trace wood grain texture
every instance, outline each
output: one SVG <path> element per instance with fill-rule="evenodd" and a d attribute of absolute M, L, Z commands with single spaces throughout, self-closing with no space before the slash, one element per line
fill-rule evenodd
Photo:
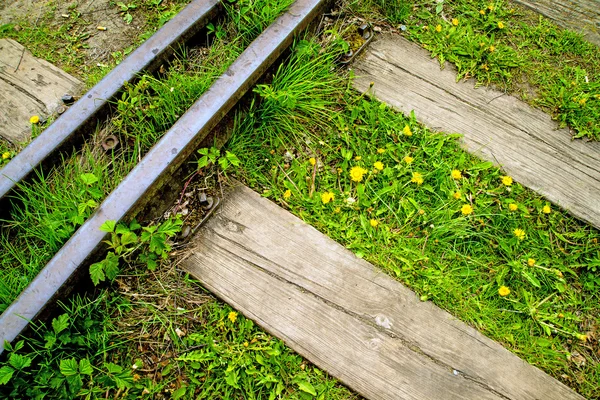
<path fill-rule="evenodd" d="M 512 354 L 504 348 L 430 303 L 420 301 L 414 293 L 299 219 L 240 184 L 229 194 L 218 212 L 199 232 L 181 266 L 203 283 L 205 287 L 276 336 L 284 340 L 290 347 L 364 396 L 371 399 L 583 399 L 569 388 Z"/>
<path fill-rule="evenodd" d="M 57 107 L 62 104 L 61 97 L 65 94 L 78 95 L 83 88 L 83 84 L 73 77 L 45 61 L 34 57 L 21 45 L 12 39 L 0 39 L 0 137 L 17 144 L 28 139 L 31 132 L 30 117 L 34 115 L 47 116 L 56 111 Z"/>
<path fill-rule="evenodd" d="M 516 3 L 531 9 L 543 15 L 552 20 L 558 25 L 583 34 L 591 42 L 600 46 L 600 2 L 597 0 L 512 0 Z"/>
<path fill-rule="evenodd" d="M 370 91 L 376 98 L 405 113 L 414 110 L 418 120 L 432 129 L 463 134 L 462 143 L 467 150 L 500 166 L 518 182 L 538 192 L 584 221 L 600 229 L 600 142 L 572 141 L 568 129 L 559 129 L 547 114 L 531 107 L 514 97 L 483 87 L 476 88 L 473 81 L 463 81 L 456 83 L 456 71 L 450 64 L 441 70 L 438 61 L 431 58 L 429 52 L 397 35 L 383 35 L 371 44 L 362 58 L 357 61 L 354 66 L 356 77 L 353 87 L 362 92 Z M 375 85 L 370 89 L 371 81 Z"/>

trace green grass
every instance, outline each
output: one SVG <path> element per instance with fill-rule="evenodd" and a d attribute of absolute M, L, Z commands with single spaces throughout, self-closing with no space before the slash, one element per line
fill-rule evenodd
<path fill-rule="evenodd" d="M 516 94 L 531 104 L 548 112 L 562 125 L 573 128 L 573 137 L 600 140 L 600 54 L 596 46 L 584 40 L 580 34 L 559 28 L 548 20 L 504 0 L 485 1 L 449 0 L 438 2 L 429 2 L 369 0 L 349 1 L 345 2 L 348 9 L 370 19 L 386 20 L 395 26 L 401 23 L 406 27 L 406 37 L 420 44 L 443 64 L 445 60 L 453 63 L 458 69 L 457 79 L 474 78 L 478 84 L 490 85 Z"/>
<path fill-rule="evenodd" d="M 88 54 L 89 46 L 87 41 L 90 37 L 90 32 L 97 32 L 97 26 L 91 23 L 86 16 L 87 8 L 83 9 L 75 2 L 68 7 L 68 18 L 61 16 L 57 18 L 58 10 L 61 4 L 51 0 L 40 7 L 39 14 L 35 19 L 30 15 L 25 15 L 16 20 L 4 25 L 0 26 L 0 36 L 14 39 L 31 51 L 34 56 L 44 59 L 71 74 L 85 81 L 87 88 L 91 87 L 98 81 L 129 53 L 180 11 L 190 1 L 186 0 L 134 0 L 124 3 L 131 6 L 125 11 L 116 3 L 110 3 L 113 8 L 109 13 L 119 12 L 125 21 L 127 13 L 131 16 L 131 22 L 140 28 L 131 38 L 131 44 L 125 48 L 115 50 L 105 59 L 97 59 Z"/>
<path fill-rule="evenodd" d="M 13 208 L 10 219 L 3 222 L 4 229 L 0 234 L 0 243 L 7 251 L 0 261 L 0 311 L 4 310 L 45 264 L 60 248 L 93 211 L 102 200 L 123 178 L 146 152 L 228 67 L 259 32 L 289 6 L 292 0 L 240 2 L 227 7 L 228 21 L 223 23 L 222 28 L 226 35 L 216 39 L 207 53 L 181 54 L 173 63 L 165 77 L 160 80 L 148 75 L 142 75 L 137 83 L 126 85 L 120 99 L 115 101 L 116 114 L 105 126 L 99 128 L 94 138 L 86 144 L 83 150 L 65 159 L 62 166 L 58 167 L 46 177 L 42 176 L 32 182 L 20 186 L 22 205 Z M 104 154 L 98 143 L 108 132 L 118 135 L 122 146 L 113 154 Z M 97 181 L 89 188 L 82 178 L 82 174 L 92 174 Z"/>
<path fill-rule="evenodd" d="M 101 289 L 92 299 L 77 295 L 61 306 L 61 314 L 46 326 L 37 326 L 32 337 L 14 344 L 5 361 L 0 361 L 0 397 L 15 399 L 117 398 L 122 399 L 155 398 L 191 399 L 350 399 L 358 398 L 326 374 L 308 363 L 279 340 L 268 335 L 252 322 L 209 295 L 194 281 L 182 273 L 167 269 L 157 275 L 133 270 L 118 278 L 119 285 L 110 289 Z"/>
<path fill-rule="evenodd" d="M 327 52 L 302 42 L 287 65 L 279 69 L 271 84 L 256 88 L 257 100 L 244 116 L 239 116 L 228 150 L 238 155 L 243 165 L 237 176 L 264 196 L 272 199 L 355 253 L 373 263 L 417 292 L 423 301 L 432 301 L 499 342 L 521 357 L 561 380 L 588 398 L 599 398 L 600 364 L 597 357 L 600 322 L 600 232 L 578 221 L 504 175 L 501 170 L 466 153 L 458 144 L 459 136 L 433 132 L 417 123 L 414 115 L 407 117 L 395 112 L 385 105 L 350 91 L 334 70 L 335 51 Z M 311 74 L 311 80 L 303 79 L 306 72 Z"/>

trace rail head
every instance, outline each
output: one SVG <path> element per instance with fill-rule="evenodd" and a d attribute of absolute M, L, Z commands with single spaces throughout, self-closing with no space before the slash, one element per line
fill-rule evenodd
<path fill-rule="evenodd" d="M 123 86 L 125 82 L 131 82 L 142 70 L 150 70 L 157 65 L 159 61 L 171 54 L 173 46 L 184 41 L 199 30 L 218 12 L 220 0 L 194 0 L 141 45 L 58 118 L 39 136 L 35 139 L 0 170 L 0 201 L 4 198 L 18 183 L 25 178 L 41 163 L 66 143 L 78 132 L 82 131 L 85 125 L 94 118 L 107 103 Z"/>
<path fill-rule="evenodd" d="M 78 269 L 99 247 L 106 234 L 98 229 L 107 220 L 118 221 L 133 214 L 131 210 L 138 210 L 154 196 L 148 195 L 158 191 L 165 176 L 173 174 L 195 150 L 199 144 L 255 83 L 292 42 L 295 34 L 305 29 L 329 1 L 325 0 L 297 0 L 289 9 L 264 31 L 193 105 L 153 147 L 139 163 L 60 250 L 22 293 L 0 316 L 0 354 L 3 350 L 4 339 L 11 343 L 20 334 Z"/>

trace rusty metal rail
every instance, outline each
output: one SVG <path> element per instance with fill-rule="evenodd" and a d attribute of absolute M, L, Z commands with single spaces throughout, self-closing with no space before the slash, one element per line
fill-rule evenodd
<path fill-rule="evenodd" d="M 106 234 L 98 229 L 107 220 L 120 220 L 145 206 L 160 188 L 179 168 L 195 150 L 200 143 L 292 42 L 294 35 L 307 27 L 325 5 L 328 0 L 297 0 L 284 15 L 280 17 L 258 37 L 208 90 L 174 125 L 109 196 L 89 219 L 71 238 L 13 303 L 5 311 L 0 317 L 0 352 L 3 351 L 3 340 L 12 341 L 20 334 L 78 269 L 90 259 L 90 255 L 97 252 Z"/>
<path fill-rule="evenodd" d="M 219 0 L 194 0 L 133 52 L 90 90 L 86 93 L 40 135 L 34 140 L 6 165 L 0 171 L 0 199 L 6 196 L 15 186 L 20 181 L 29 175 L 32 170 L 84 128 L 123 86 L 124 82 L 131 82 L 142 70 L 151 70 L 155 68 L 167 57 L 172 54 L 174 46 L 187 40 L 217 14 L 219 6 Z"/>

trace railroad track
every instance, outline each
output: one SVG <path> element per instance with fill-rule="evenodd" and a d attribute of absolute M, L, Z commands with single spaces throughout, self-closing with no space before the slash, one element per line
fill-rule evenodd
<path fill-rule="evenodd" d="M 326 5 L 327 0 L 297 0 L 289 9 L 252 42 L 240 56 L 164 135 L 148 152 L 111 194 L 103 201 L 88 219 L 71 237 L 21 293 L 19 297 L 0 315 L 0 354 L 4 349 L 4 341 L 13 342 L 43 310 L 56 299 L 59 293 L 69 293 L 64 288 L 72 284 L 80 267 L 92 261 L 101 249 L 101 243 L 107 234 L 99 229 L 105 221 L 132 218 L 149 203 L 168 181 L 173 186 L 172 177 L 222 119 L 257 81 L 291 43 L 295 35 L 306 28 Z M 56 157 L 64 146 L 84 134 L 86 129 L 97 117 L 126 82 L 132 81 L 140 71 L 154 69 L 173 52 L 173 46 L 188 39 L 219 13 L 219 2 L 215 0 L 195 0 L 127 58 L 93 88 L 84 95 L 37 138 L 0 171 L 0 195 L 4 212 L 8 204 L 6 198 L 19 182 L 23 182 L 37 166 Z"/>

